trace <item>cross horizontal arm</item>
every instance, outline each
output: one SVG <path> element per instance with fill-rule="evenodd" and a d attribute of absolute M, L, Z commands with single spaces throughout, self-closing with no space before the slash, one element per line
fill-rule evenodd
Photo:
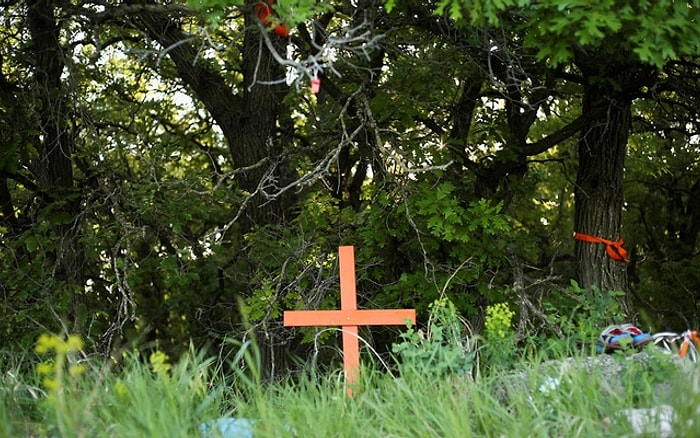
<path fill-rule="evenodd" d="M 346 326 L 351 325 L 355 326 L 372 325 L 402 325 L 409 321 L 415 323 L 416 314 L 414 309 L 367 309 L 363 310 L 330 310 L 284 311 L 284 326 Z"/>

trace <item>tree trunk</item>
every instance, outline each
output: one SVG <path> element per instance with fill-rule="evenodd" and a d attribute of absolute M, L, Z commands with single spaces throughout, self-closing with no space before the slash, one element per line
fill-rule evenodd
<path fill-rule="evenodd" d="M 222 72 L 205 58 L 198 56 L 198 49 L 189 43 L 178 22 L 161 13 L 143 12 L 137 17 L 142 29 L 163 47 L 177 68 L 178 74 L 205 106 L 221 130 L 228 144 L 234 168 L 238 171 L 234 179 L 238 188 L 247 193 L 248 197 L 243 205 L 243 213 L 238 222 L 237 234 L 242 236 L 258 227 L 283 224 L 288 220 L 295 197 L 292 189 L 280 194 L 278 190 L 293 180 L 295 170 L 285 156 L 285 137 L 279 127 L 289 123 L 283 119 L 282 100 L 289 87 L 282 80 L 285 76 L 284 68 L 275 59 L 264 39 L 269 38 L 270 44 L 280 53 L 285 54 L 285 41 L 273 33 L 262 34 L 254 13 L 257 0 L 246 0 L 243 10 L 245 14 L 245 28 L 242 49 L 242 63 L 243 83 L 240 89 L 234 90 L 227 83 Z M 262 371 L 265 378 L 274 377 L 274 369 L 286 367 L 285 347 L 265 333 L 257 337 L 262 357 Z M 240 267 L 240 277 L 255 278 L 257 266 Z M 243 239 L 229 235 L 229 239 Z M 242 253 L 240 259 L 247 258 Z"/>
<path fill-rule="evenodd" d="M 575 208 L 574 231 L 614 241 L 621 237 L 621 215 L 623 204 L 623 184 L 624 162 L 631 121 L 631 100 L 614 96 L 621 95 L 610 82 L 596 81 L 584 87 L 583 106 L 583 113 L 596 113 L 602 116 L 595 117 L 582 129 L 578 145 L 578 154 L 579 164 L 575 192 Z M 628 287 L 626 266 L 624 262 L 613 260 L 607 254 L 605 245 L 576 240 L 575 246 L 576 266 L 578 281 L 581 287 L 597 286 L 602 290 L 627 291 Z M 629 306 L 623 305 L 623 309 L 629 311 Z"/>
<path fill-rule="evenodd" d="M 142 29 L 165 49 L 175 65 L 182 80 L 186 83 L 205 106 L 222 131 L 227 141 L 234 166 L 240 173 L 235 177 L 238 187 L 252 195 L 246 204 L 244 214 L 240 222 L 242 234 L 250 231 L 256 226 L 282 223 L 289 207 L 294 201 L 291 190 L 272 200 L 267 197 L 291 180 L 293 173 L 284 159 L 284 146 L 278 135 L 282 100 L 288 87 L 284 82 L 272 84 L 285 77 L 284 69 L 274 58 L 263 39 L 253 12 L 257 1 L 247 0 L 245 8 L 245 28 L 243 46 L 242 68 L 244 79 L 241 90 L 232 90 L 220 72 L 205 58 L 199 56 L 198 50 L 188 40 L 176 21 L 163 14 L 154 12 L 142 12 L 138 17 Z M 284 53 L 284 41 L 273 33 L 267 35 L 279 53 Z"/>
<path fill-rule="evenodd" d="M 83 277 L 82 272 L 82 253 L 79 237 L 80 228 L 76 219 L 80 210 L 80 200 L 75 191 L 72 165 L 73 141 L 69 130 L 67 101 L 61 78 L 65 65 L 64 52 L 59 40 L 60 25 L 55 13 L 55 0 L 36 0 L 27 3 L 27 22 L 32 40 L 33 73 L 34 91 L 37 98 L 36 112 L 39 134 L 35 139 L 39 156 L 32 166 L 43 198 L 52 204 L 46 213 L 53 233 L 57 236 L 53 255 L 54 261 L 52 276 L 55 282 L 52 287 L 54 294 L 65 292 L 65 296 L 57 295 L 50 297 L 49 306 L 68 304 L 68 318 L 73 321 L 70 330 L 80 333 L 86 311 L 82 298 Z"/>

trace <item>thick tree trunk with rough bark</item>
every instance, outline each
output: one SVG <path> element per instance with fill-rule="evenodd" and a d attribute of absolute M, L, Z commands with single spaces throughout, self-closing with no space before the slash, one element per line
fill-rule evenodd
<path fill-rule="evenodd" d="M 80 208 L 80 200 L 74 185 L 72 157 L 74 146 L 68 123 L 69 113 L 65 90 L 61 80 L 65 65 L 64 50 L 60 42 L 60 22 L 56 14 L 56 3 L 52 0 L 35 0 L 27 3 L 27 22 L 32 41 L 33 78 L 37 100 L 36 112 L 39 134 L 34 141 L 40 156 L 31 166 L 45 201 L 52 203 L 48 215 L 52 230 L 57 237 L 54 252 L 53 279 L 57 282 L 51 287 L 54 294 L 64 292 L 70 295 L 65 297 L 55 296 L 49 298 L 49 306 L 69 301 L 69 317 L 73 325 L 70 330 L 80 333 L 85 315 L 85 307 L 83 301 L 82 249 L 79 240 L 80 228 L 78 219 Z"/>
<path fill-rule="evenodd" d="M 275 60 L 263 38 L 268 37 L 272 46 L 280 53 L 284 53 L 284 42 L 274 34 L 262 35 L 253 12 L 256 1 L 246 1 L 245 25 L 242 62 L 243 86 L 240 90 L 233 90 L 226 82 L 223 76 L 212 67 L 207 60 L 199 56 L 198 49 L 188 42 L 188 37 L 180 28 L 177 21 L 159 12 L 144 12 L 138 15 L 139 26 L 164 48 L 175 65 L 179 75 L 205 106 L 221 130 L 228 143 L 234 167 L 239 171 L 236 177 L 237 186 L 252 195 L 246 204 L 244 213 L 240 221 L 242 233 L 247 232 L 258 226 L 281 223 L 294 198 L 289 191 L 271 201 L 267 196 L 273 194 L 290 180 L 291 173 L 284 159 L 284 146 L 278 135 L 281 113 L 281 104 L 288 85 L 279 82 L 285 75 L 283 67 Z"/>
<path fill-rule="evenodd" d="M 624 163 L 631 120 L 631 101 L 620 96 L 619 90 L 608 82 L 597 81 L 584 87 L 583 113 L 593 112 L 601 116 L 593 118 L 582 130 L 578 144 L 578 155 L 579 163 L 575 191 L 575 210 L 574 231 L 614 241 L 621 237 L 621 216 L 623 204 L 623 185 Z M 578 282 L 583 287 L 596 286 L 604 290 L 626 291 L 628 287 L 626 267 L 624 262 L 614 260 L 607 255 L 605 245 L 577 240 L 575 244 L 576 265 Z"/>

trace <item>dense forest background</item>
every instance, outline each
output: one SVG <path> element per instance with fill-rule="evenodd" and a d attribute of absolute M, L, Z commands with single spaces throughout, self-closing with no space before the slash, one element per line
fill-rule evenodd
<path fill-rule="evenodd" d="M 0 16 L 0 348 L 28 348 L 41 333 L 76 332 L 89 341 L 89 349 L 107 356 L 126 348 L 158 348 L 175 356 L 190 347 L 228 348 L 224 338 L 257 338 L 270 376 L 284 374 L 296 354 L 304 357 L 312 341 L 333 345 L 335 333 L 282 328 L 281 313 L 286 309 L 338 307 L 337 246 L 355 245 L 360 308 L 415 307 L 424 323 L 433 301 L 444 293 L 478 334 L 486 306 L 507 301 L 515 311 L 518 337 L 561 335 L 564 322 L 580 311 L 586 297 L 599 295 L 611 318 L 621 312 L 650 330 L 698 327 L 700 200 L 699 107 L 700 89 L 700 2 L 613 0 L 596 2 L 555 0 L 341 1 L 154 1 L 2 0 Z M 615 260 L 620 247 L 574 239 L 573 232 L 624 242 L 628 261 Z M 384 352 L 395 332 L 376 328 L 362 333 Z M 309 87 L 316 77 L 322 82 L 317 95 Z M 605 291 L 622 291 L 610 305 Z"/>

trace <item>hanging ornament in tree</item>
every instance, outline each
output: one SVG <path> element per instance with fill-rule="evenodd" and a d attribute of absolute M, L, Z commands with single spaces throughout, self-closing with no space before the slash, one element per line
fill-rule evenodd
<path fill-rule="evenodd" d="M 320 90 L 321 83 L 321 79 L 320 78 L 316 76 L 317 77 L 312 78 L 310 82 L 310 87 L 313 94 L 318 94 Z"/>
<path fill-rule="evenodd" d="M 255 7 L 255 13 L 256 17 L 260 20 L 265 27 L 269 27 L 271 25 L 271 21 L 268 19 L 273 12 L 272 7 L 274 0 L 268 0 L 258 3 Z M 278 23 L 273 29 L 275 34 L 281 37 L 285 38 L 289 36 L 289 32 L 287 28 L 282 23 Z"/>

